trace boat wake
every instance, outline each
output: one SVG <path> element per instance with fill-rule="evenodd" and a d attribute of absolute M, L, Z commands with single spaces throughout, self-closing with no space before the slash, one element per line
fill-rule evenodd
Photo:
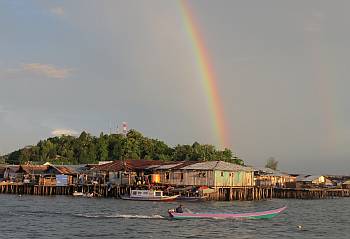
<path fill-rule="evenodd" d="M 105 214 L 76 214 L 74 215 L 78 217 L 89 218 L 117 218 L 136 219 L 164 219 L 166 218 L 160 215 L 146 215 L 128 214 L 113 214 L 109 215 Z"/>

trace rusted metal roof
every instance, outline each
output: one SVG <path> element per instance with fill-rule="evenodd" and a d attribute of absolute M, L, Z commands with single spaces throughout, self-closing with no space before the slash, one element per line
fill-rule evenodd
<path fill-rule="evenodd" d="M 67 175 L 68 174 L 76 174 L 76 172 L 72 169 L 66 166 L 54 166 L 59 172 L 59 173 Z"/>
<path fill-rule="evenodd" d="M 159 170 L 163 170 L 172 169 L 181 165 L 182 165 L 181 161 L 180 163 L 171 164 L 167 164 L 159 166 L 155 169 Z"/>
<path fill-rule="evenodd" d="M 45 165 L 21 165 L 22 169 L 27 173 L 30 174 L 44 174 L 46 170 L 47 170 L 49 166 Z"/>
<path fill-rule="evenodd" d="M 163 165 L 156 168 L 156 170 L 175 170 L 182 169 L 187 166 L 197 163 L 199 162 L 197 161 L 175 161 L 169 164 Z"/>
<path fill-rule="evenodd" d="M 169 162 L 160 161 L 156 160 L 118 160 L 111 163 L 103 164 L 104 165 L 99 165 L 93 168 L 93 170 L 100 171 L 124 171 L 143 170 L 148 169 L 152 166 L 157 166 L 169 163 Z"/>

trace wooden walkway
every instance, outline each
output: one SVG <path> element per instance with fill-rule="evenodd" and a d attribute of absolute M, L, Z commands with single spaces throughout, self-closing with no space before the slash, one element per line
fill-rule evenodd
<path fill-rule="evenodd" d="M 0 183 L 0 193 L 19 194 L 39 195 L 43 196 L 60 195 L 73 195 L 74 192 L 94 193 L 96 195 L 104 197 L 120 197 L 120 195 L 126 194 L 131 189 L 128 187 L 117 187 L 109 188 L 105 185 L 80 185 L 58 186 L 54 186 L 34 185 L 18 183 Z"/>
<path fill-rule="evenodd" d="M 331 198 L 346 197 L 350 197 L 350 189 L 322 189 L 324 188 L 316 189 L 296 189 L 293 188 L 289 189 L 274 189 L 274 193 L 273 197 L 276 198 L 284 198 L 305 199 L 324 199 Z"/>
<path fill-rule="evenodd" d="M 224 187 L 216 189 L 216 192 L 210 194 L 208 198 L 210 200 L 230 201 L 237 200 L 242 200 L 246 201 L 251 200 L 259 200 L 277 198 L 304 199 L 320 199 L 344 197 L 350 197 L 350 189 L 302 189 L 286 188 L 256 187 L 241 187 L 227 188 Z M 58 186 L 50 186 L 34 185 L 19 183 L 0 183 L 0 193 L 38 195 L 44 196 L 59 195 L 72 195 L 75 191 L 80 192 L 91 193 L 103 197 L 112 197 L 119 198 L 121 195 L 128 194 L 132 188 L 129 186 L 119 186 L 109 187 L 105 185 L 80 185 Z"/>

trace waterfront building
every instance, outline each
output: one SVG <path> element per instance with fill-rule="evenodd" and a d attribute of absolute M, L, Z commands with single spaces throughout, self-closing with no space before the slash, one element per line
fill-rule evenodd
<path fill-rule="evenodd" d="M 348 180 L 344 182 L 342 184 L 342 189 L 350 189 L 350 180 Z"/>
<path fill-rule="evenodd" d="M 253 168 L 246 167 L 231 163 L 222 161 L 207 161 L 203 162 L 181 162 L 160 166 L 154 169 L 154 174 L 160 174 L 160 184 L 164 184 L 176 186 L 205 186 L 213 188 L 226 187 L 237 187 L 252 186 L 254 185 L 253 174 Z"/>
<path fill-rule="evenodd" d="M 334 183 L 329 179 L 325 176 L 321 175 L 298 175 L 296 179 L 296 187 L 299 188 L 303 188 L 322 187 L 330 187 L 334 186 Z"/>
<path fill-rule="evenodd" d="M 262 168 L 256 167 L 254 167 L 254 176 L 255 186 L 266 187 L 287 188 L 295 188 L 296 186 L 296 177 L 283 172 L 282 172 L 268 168 L 260 167 Z"/>
<path fill-rule="evenodd" d="M 102 165 L 98 165 L 92 169 L 93 175 L 94 177 L 102 179 L 104 182 L 109 183 L 115 185 L 137 185 L 148 184 L 152 183 L 152 175 L 153 169 L 161 165 L 165 164 L 167 163 L 163 161 L 151 160 L 132 160 L 118 160 Z"/>

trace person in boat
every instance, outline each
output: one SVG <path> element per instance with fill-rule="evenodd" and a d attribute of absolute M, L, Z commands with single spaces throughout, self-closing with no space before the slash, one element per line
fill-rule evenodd
<path fill-rule="evenodd" d="M 176 214 L 177 213 L 183 213 L 183 208 L 181 204 L 175 209 Z"/>

